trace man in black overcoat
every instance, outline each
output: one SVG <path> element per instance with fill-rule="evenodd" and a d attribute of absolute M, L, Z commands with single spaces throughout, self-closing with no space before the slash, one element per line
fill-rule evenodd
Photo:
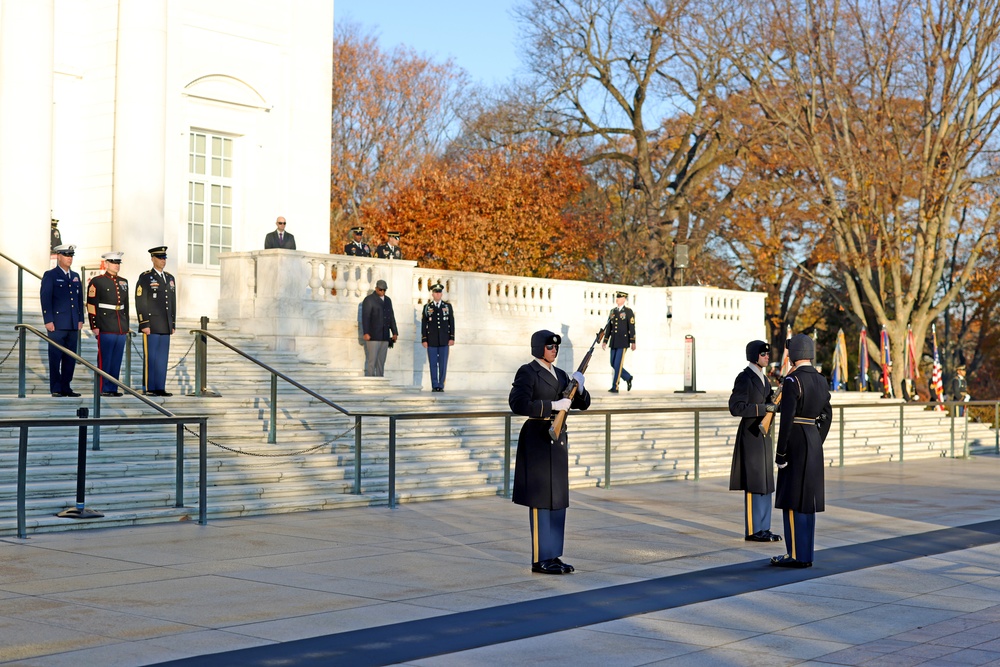
<path fill-rule="evenodd" d="M 814 356 L 814 343 L 808 335 L 796 334 L 787 343 L 790 361 L 795 365 L 784 381 L 780 407 L 780 427 L 776 451 L 778 470 L 775 499 L 775 507 L 782 510 L 788 553 L 771 558 L 770 564 L 775 566 L 801 568 L 812 566 L 813 560 L 816 513 L 824 511 L 825 505 L 823 444 L 830 429 L 832 414 L 828 381 L 812 365 L 811 361 Z"/>
<path fill-rule="evenodd" d="M 361 325 L 365 348 L 365 376 L 382 377 L 388 348 L 398 339 L 398 329 L 391 300 L 386 294 L 387 284 L 385 280 L 380 279 L 376 282 L 375 291 L 362 301 L 362 320 Z"/>
<path fill-rule="evenodd" d="M 514 413 L 528 417 L 519 433 L 516 455 L 513 502 L 528 507 L 532 547 L 532 571 L 547 574 L 568 574 L 576 569 L 561 560 L 564 541 L 566 509 L 569 504 L 568 456 L 565 424 L 556 442 L 550 437 L 549 430 L 558 412 L 572 408 L 582 410 L 590 407 L 591 395 L 584 389 L 584 375 L 575 371 L 572 377 L 554 365 L 562 338 L 549 330 L 534 332 L 531 339 L 533 361 L 520 367 L 515 376 L 509 398 L 509 406 Z M 561 397 L 572 380 L 578 381 L 578 391 L 572 399 Z"/>
<path fill-rule="evenodd" d="M 730 476 L 730 490 L 744 490 L 745 540 L 759 542 L 781 541 L 781 537 L 771 532 L 772 498 L 775 489 L 773 467 L 774 456 L 771 435 L 762 430 L 762 421 L 766 414 L 775 412 L 777 406 L 772 402 L 773 390 L 764 373 L 770 360 L 770 347 L 765 341 L 755 340 L 746 345 L 747 367 L 736 377 L 729 401 L 730 415 L 741 418 L 737 433 Z"/>

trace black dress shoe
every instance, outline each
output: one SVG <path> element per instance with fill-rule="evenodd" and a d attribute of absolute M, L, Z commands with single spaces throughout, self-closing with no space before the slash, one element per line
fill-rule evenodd
<path fill-rule="evenodd" d="M 631 391 L 632 387 L 632 379 L 630 379 L 626 381 L 627 385 L 627 391 Z"/>
<path fill-rule="evenodd" d="M 101 396 L 106 397 L 119 397 L 123 396 L 123 393 L 119 392 L 103 392 L 102 391 Z"/>
<path fill-rule="evenodd" d="M 169 397 L 173 395 L 171 392 L 169 392 L 161 390 L 161 391 L 156 392 L 157 397 L 158 396 L 165 397 Z"/>
<path fill-rule="evenodd" d="M 551 560 L 562 567 L 565 573 L 571 573 L 575 571 L 575 567 L 569 564 L 565 563 L 558 557 Z"/>
<path fill-rule="evenodd" d="M 770 539 L 768 541 L 775 542 L 782 541 L 782 537 L 773 533 L 769 530 L 765 530 L 761 532 Z"/>
<path fill-rule="evenodd" d="M 772 566 L 790 568 L 805 568 L 812 567 L 813 563 L 800 561 L 793 558 L 787 554 L 782 554 L 784 555 L 772 557 L 769 563 Z"/>
<path fill-rule="evenodd" d="M 547 574 L 565 574 L 566 571 L 562 565 L 554 560 L 547 560 L 533 563 L 531 568 L 532 572 Z"/>
<path fill-rule="evenodd" d="M 52 398 L 53 397 L 63 397 L 66 395 L 65 394 L 58 392 L 55 392 L 51 393 Z"/>
<path fill-rule="evenodd" d="M 63 396 L 68 397 L 79 397 L 82 395 L 79 393 L 71 391 L 62 394 Z"/>
<path fill-rule="evenodd" d="M 619 393 L 619 390 L 615 388 L 611 388 L 613 389 L 609 389 L 609 393 Z"/>

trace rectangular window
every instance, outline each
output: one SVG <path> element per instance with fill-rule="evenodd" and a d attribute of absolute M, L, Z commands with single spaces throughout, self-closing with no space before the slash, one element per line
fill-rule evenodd
<path fill-rule="evenodd" d="M 189 144 L 189 172 L 187 217 L 188 225 L 188 263 L 209 267 L 219 266 L 219 254 L 232 249 L 233 191 L 233 138 L 191 130 Z"/>

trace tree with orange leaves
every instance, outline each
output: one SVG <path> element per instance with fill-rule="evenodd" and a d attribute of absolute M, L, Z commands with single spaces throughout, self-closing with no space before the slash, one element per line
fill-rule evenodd
<path fill-rule="evenodd" d="M 579 207 L 579 198 L 587 184 L 579 161 L 557 149 L 542 150 L 533 141 L 510 147 L 471 150 L 461 155 L 427 162 L 410 183 L 389 196 L 384 206 L 365 207 L 364 216 L 377 230 L 394 229 L 406 235 L 406 258 L 416 260 L 423 266 L 443 269 L 568 279 L 588 277 L 588 263 L 603 240 L 595 216 Z"/>
<path fill-rule="evenodd" d="M 455 118 L 454 107 L 465 85 L 465 73 L 451 62 L 436 63 L 401 46 L 389 52 L 380 49 L 376 36 L 362 33 L 356 24 L 337 24 L 333 48 L 333 84 L 331 174 L 331 246 L 336 249 L 342 246 L 347 230 L 357 223 L 357 217 L 362 207 L 371 205 L 407 182 L 424 160 L 440 152 L 448 130 Z"/>

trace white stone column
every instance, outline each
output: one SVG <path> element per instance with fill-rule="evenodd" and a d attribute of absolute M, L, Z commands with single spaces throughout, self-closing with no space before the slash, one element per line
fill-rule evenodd
<path fill-rule="evenodd" d="M 0 251 L 39 273 L 48 269 L 51 201 L 54 14 L 53 0 L 0 0 Z M 7 261 L 0 259 L 0 299 L 6 309 L 16 295 L 17 273 Z M 25 283 L 25 313 L 37 309 L 38 281 L 28 275 Z"/>
<path fill-rule="evenodd" d="M 167 47 L 167 0 L 119 0 L 119 14 L 115 108 L 115 145 L 112 212 L 112 247 L 125 251 L 129 279 L 151 267 L 148 249 L 165 243 L 165 238 L 174 238 L 164 230 L 165 178 Z M 170 244 L 167 271 L 176 273 L 177 260 L 185 250 Z"/>

